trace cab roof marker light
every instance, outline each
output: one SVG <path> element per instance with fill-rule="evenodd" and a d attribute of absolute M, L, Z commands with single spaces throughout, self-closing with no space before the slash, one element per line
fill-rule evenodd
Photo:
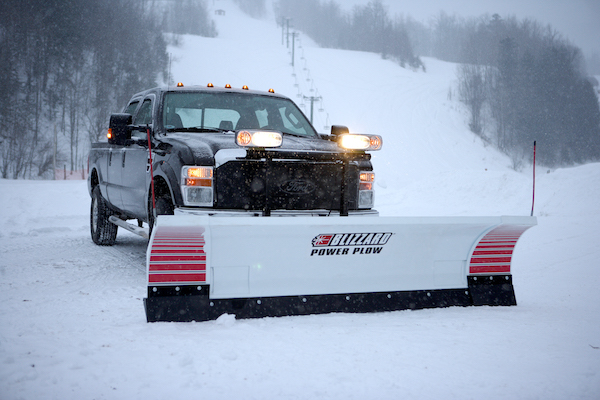
<path fill-rule="evenodd" d="M 207 87 L 212 88 L 214 87 L 213 83 L 209 83 L 208 82 Z"/>
<path fill-rule="evenodd" d="M 247 85 L 243 85 L 242 89 L 246 90 L 250 90 L 249 89 Z"/>
<path fill-rule="evenodd" d="M 273 88 L 271 88 L 267 91 L 270 93 L 275 93 L 275 92 Z"/>
<path fill-rule="evenodd" d="M 230 89 L 232 86 L 230 84 L 226 84 L 225 87 L 226 88 Z"/>
<path fill-rule="evenodd" d="M 178 82 L 177 85 L 177 87 L 184 87 L 184 84 L 182 82 Z"/>

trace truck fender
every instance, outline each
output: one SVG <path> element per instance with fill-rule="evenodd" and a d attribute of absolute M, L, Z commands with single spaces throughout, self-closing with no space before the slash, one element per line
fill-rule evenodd
<path fill-rule="evenodd" d="M 174 206 L 183 204 L 183 201 L 181 193 L 179 189 L 179 174 L 175 172 L 169 164 L 165 162 L 161 162 L 156 165 L 156 169 L 154 169 L 154 174 L 155 184 L 157 178 L 161 178 L 166 184 L 173 202 Z M 151 196 L 152 187 L 150 182 L 147 189 L 147 195 Z"/>

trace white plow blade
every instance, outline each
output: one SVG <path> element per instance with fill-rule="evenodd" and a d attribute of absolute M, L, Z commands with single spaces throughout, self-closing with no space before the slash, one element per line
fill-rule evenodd
<path fill-rule="evenodd" d="M 296 304 L 279 305 L 282 297 L 297 297 L 300 302 L 322 300 L 328 302 L 333 298 L 321 299 L 325 295 L 344 295 L 349 302 L 355 294 L 383 294 L 390 299 L 404 293 L 423 293 L 427 297 L 443 295 L 444 299 L 424 306 L 464 305 L 482 303 L 473 299 L 469 290 L 479 276 L 479 283 L 496 278 L 509 282 L 513 300 L 499 301 L 490 300 L 489 304 L 515 303 L 510 274 L 510 263 L 513 249 L 520 235 L 537 222 L 534 217 L 299 217 L 273 218 L 185 216 L 161 216 L 148 246 L 148 267 L 149 301 L 160 308 L 161 302 L 168 305 L 169 310 L 162 310 L 159 317 L 151 317 L 146 304 L 148 320 L 185 320 L 166 315 L 170 313 L 186 314 L 185 310 L 174 311 L 170 308 L 188 308 L 193 298 L 208 306 L 227 311 L 227 304 L 220 300 L 239 299 L 232 307 L 240 310 L 237 316 L 283 315 L 337 311 L 328 304 L 322 310 L 317 306 L 298 311 Z M 271 304 L 273 308 L 284 307 L 281 311 L 244 310 L 247 301 L 256 304 Z M 383 305 L 382 309 L 420 308 L 411 297 L 405 307 L 399 304 Z M 378 305 L 371 305 L 365 310 L 344 306 L 343 311 L 377 311 Z M 448 290 L 453 290 L 465 299 L 447 301 Z M 190 315 L 190 319 L 211 319 L 207 316 Z M 372 301 L 362 296 L 360 302 Z"/>

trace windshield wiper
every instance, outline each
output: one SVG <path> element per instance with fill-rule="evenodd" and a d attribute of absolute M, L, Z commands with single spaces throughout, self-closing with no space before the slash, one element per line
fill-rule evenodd
<path fill-rule="evenodd" d="M 314 135 L 302 134 L 292 132 L 284 131 L 280 131 L 281 133 L 285 135 L 289 135 L 297 137 L 307 138 L 312 138 L 316 137 Z"/>
<path fill-rule="evenodd" d="M 230 131 L 226 129 L 207 127 L 183 127 L 181 128 L 168 128 L 167 127 L 166 132 L 198 132 L 202 133 L 207 132 L 213 132 L 217 133 L 226 132 Z"/>

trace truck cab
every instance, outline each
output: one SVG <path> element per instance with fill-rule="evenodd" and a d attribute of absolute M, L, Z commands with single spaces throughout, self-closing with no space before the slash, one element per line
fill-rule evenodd
<path fill-rule="evenodd" d="M 121 113 L 111 115 L 107 142 L 93 144 L 90 153 L 90 174 L 88 185 L 91 197 L 97 196 L 95 204 L 104 204 L 108 216 L 96 214 L 96 227 L 111 215 L 121 220 L 137 219 L 140 227 L 145 221 L 151 228 L 156 214 L 190 213 L 194 214 L 259 216 L 286 215 L 344 216 L 374 214 L 373 170 L 368 151 L 381 149 L 382 139 L 376 135 L 353 135 L 343 126 L 333 126 L 330 134 L 319 134 L 293 101 L 270 90 L 265 92 L 227 86 L 220 89 L 210 84 L 205 87 L 180 85 L 176 87 L 156 88 L 135 94 Z"/>

